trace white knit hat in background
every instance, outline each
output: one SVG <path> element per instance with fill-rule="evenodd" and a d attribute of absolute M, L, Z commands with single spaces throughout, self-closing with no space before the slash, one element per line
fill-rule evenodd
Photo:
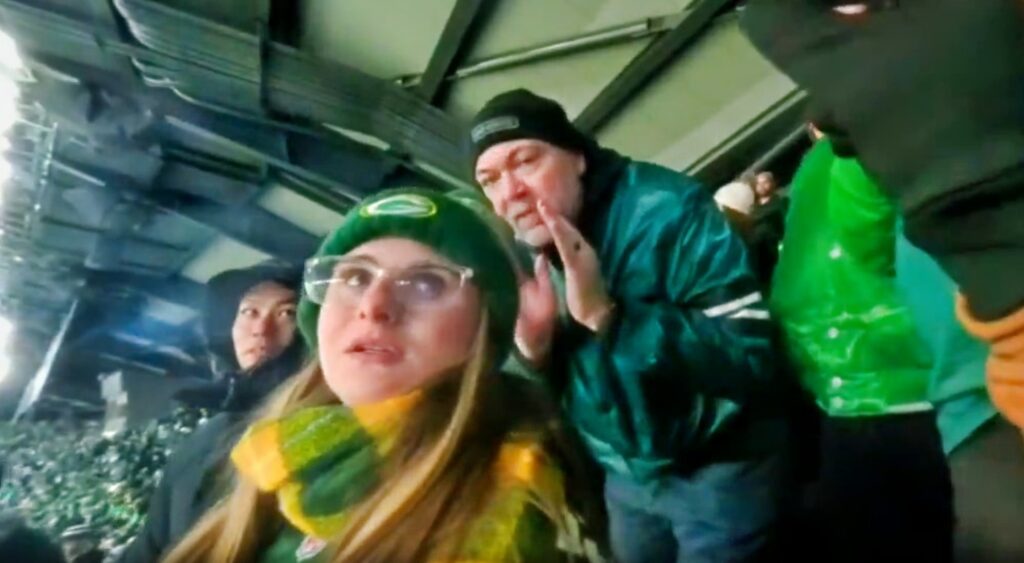
<path fill-rule="evenodd" d="M 753 209 L 755 202 L 755 197 L 754 190 L 746 183 L 739 181 L 734 181 L 719 188 L 715 194 L 714 199 L 720 208 L 727 207 L 744 214 L 750 214 Z"/>

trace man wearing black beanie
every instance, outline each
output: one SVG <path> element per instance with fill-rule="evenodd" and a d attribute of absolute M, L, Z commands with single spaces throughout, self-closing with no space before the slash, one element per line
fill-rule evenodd
<path fill-rule="evenodd" d="M 779 561 L 779 528 L 793 490 L 783 449 L 787 427 L 766 398 L 775 388 L 770 319 L 742 246 L 707 192 L 693 178 L 653 164 L 633 161 L 601 147 L 575 129 L 558 103 L 522 89 L 492 98 L 476 116 L 470 134 L 475 177 L 497 213 L 515 229 L 518 238 L 537 252 L 533 279 L 521 284 L 521 308 L 516 330 L 516 343 L 524 359 L 547 373 L 571 420 L 594 459 L 604 468 L 612 550 L 617 561 Z"/>

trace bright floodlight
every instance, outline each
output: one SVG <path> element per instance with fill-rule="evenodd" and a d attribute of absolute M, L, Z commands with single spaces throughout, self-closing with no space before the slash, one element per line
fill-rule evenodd
<path fill-rule="evenodd" d="M 0 317 L 0 381 L 6 378 L 11 368 L 11 359 L 9 355 L 10 343 L 14 327 L 12 323 L 5 318 Z"/>
<path fill-rule="evenodd" d="M 13 70 L 19 70 L 24 66 L 16 45 L 14 40 L 8 35 L 0 30 L 0 65 Z"/>
<path fill-rule="evenodd" d="M 14 326 L 9 320 L 3 317 L 0 317 L 0 351 L 5 350 L 10 337 L 13 331 Z"/>
<path fill-rule="evenodd" d="M 0 351 L 0 381 L 2 381 L 6 378 L 10 371 L 11 367 L 11 360 L 9 356 L 6 351 Z"/>
<path fill-rule="evenodd" d="M 12 79 L 8 77 L 2 77 L 0 80 L 0 101 L 7 103 L 11 100 L 16 100 L 19 94 L 19 89 L 17 83 Z"/>
<path fill-rule="evenodd" d="M 17 84 L 12 80 L 5 77 L 0 77 L 0 132 L 8 130 L 18 120 L 18 106 L 17 102 L 19 91 Z"/>
<path fill-rule="evenodd" d="M 0 133 L 3 133 L 11 129 L 18 120 L 19 115 L 16 107 L 10 107 L 6 104 L 0 102 Z"/>
<path fill-rule="evenodd" d="M 4 185 L 10 180 L 13 175 L 13 168 L 11 164 L 7 161 L 1 158 L 0 159 L 0 185 Z"/>

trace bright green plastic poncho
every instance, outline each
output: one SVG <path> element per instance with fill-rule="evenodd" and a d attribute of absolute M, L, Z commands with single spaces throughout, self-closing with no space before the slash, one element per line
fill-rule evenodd
<path fill-rule="evenodd" d="M 931 359 L 894 282 L 894 257 L 897 214 L 893 206 L 855 160 L 836 158 L 827 140 L 816 144 L 802 162 L 791 187 L 791 203 L 781 257 L 773 279 L 772 310 L 782 325 L 787 344 L 806 387 L 813 393 L 820 407 L 831 416 L 866 416 L 920 411 L 932 408 L 925 400 Z"/>

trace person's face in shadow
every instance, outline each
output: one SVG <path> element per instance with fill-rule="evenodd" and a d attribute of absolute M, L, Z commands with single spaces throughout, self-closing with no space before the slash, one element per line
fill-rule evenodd
<path fill-rule="evenodd" d="M 275 282 L 266 282 L 253 287 L 247 292 L 240 301 L 232 329 L 232 338 L 236 359 L 241 370 L 246 371 L 278 356 L 292 343 L 296 332 L 296 292 Z"/>
<path fill-rule="evenodd" d="M 758 197 L 762 199 L 770 198 L 775 190 L 776 186 L 775 179 L 772 173 L 768 172 L 764 172 L 757 175 L 755 183 L 755 191 Z"/>

